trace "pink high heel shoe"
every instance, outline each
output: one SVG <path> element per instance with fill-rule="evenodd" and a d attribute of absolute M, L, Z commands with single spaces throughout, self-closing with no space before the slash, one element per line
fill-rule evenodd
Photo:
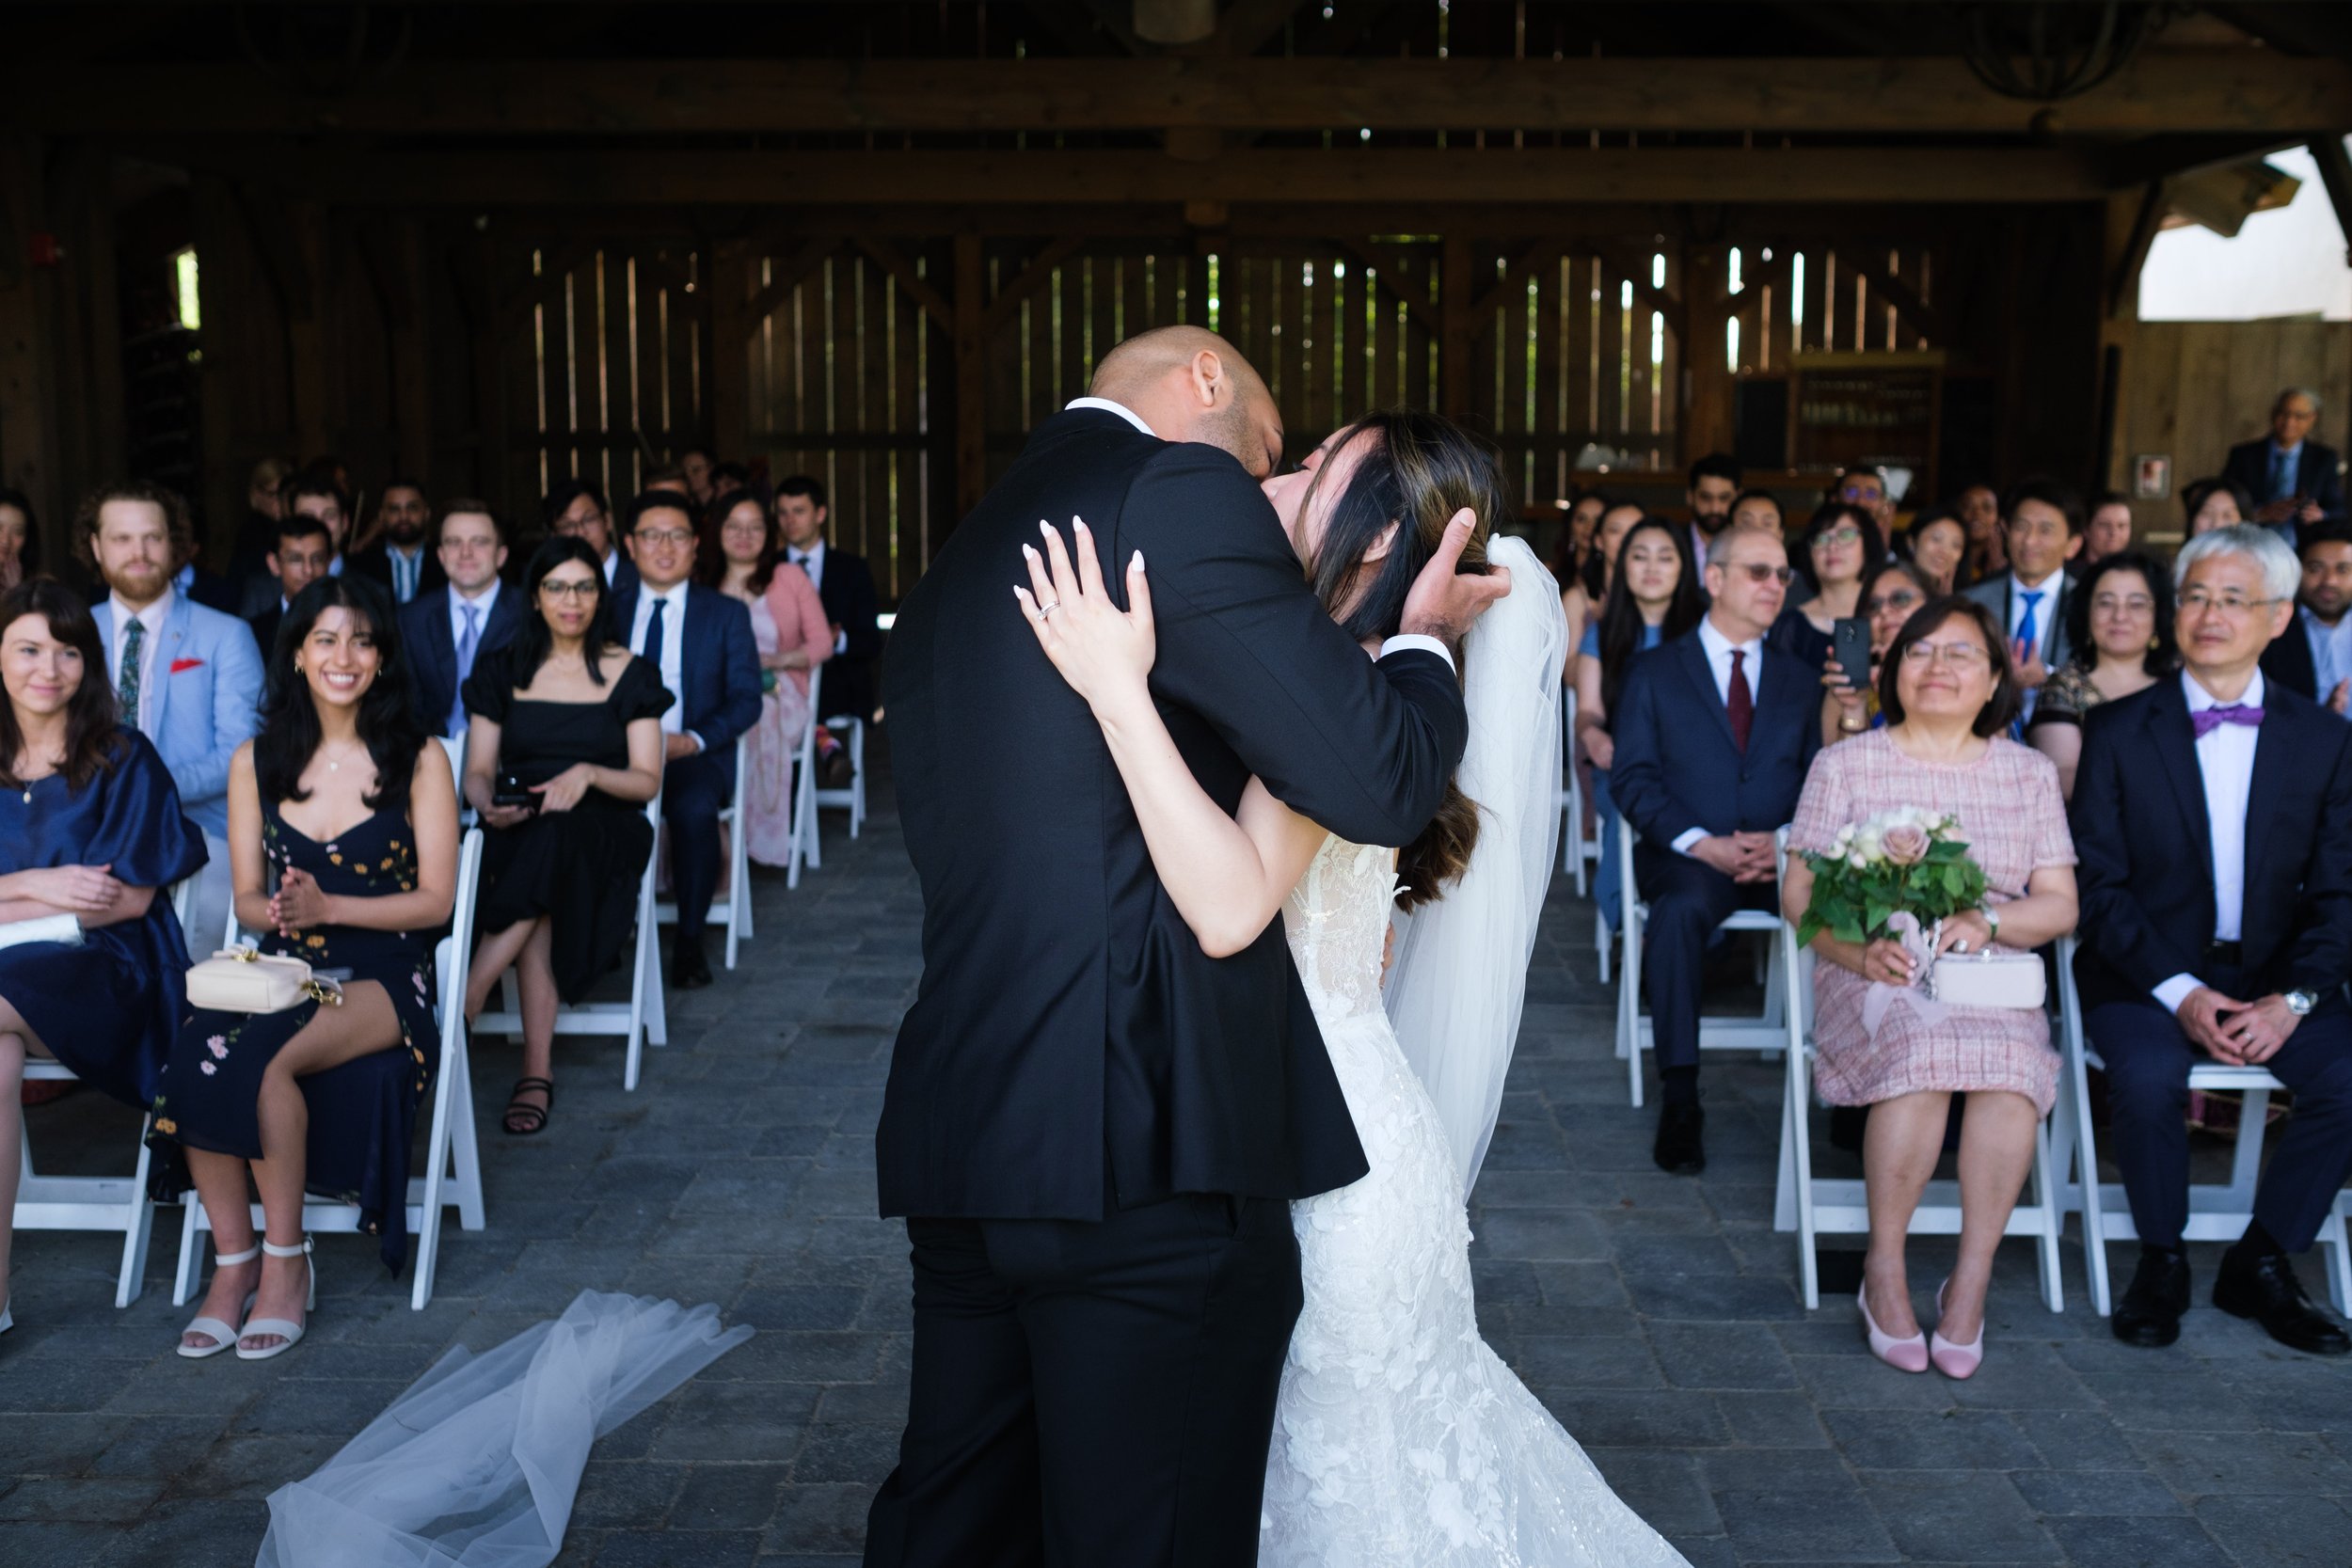
<path fill-rule="evenodd" d="M 1924 1373 L 1928 1369 L 1931 1357 L 1927 1338 L 1919 1333 L 1901 1339 L 1885 1334 L 1877 1324 L 1867 1304 L 1867 1284 L 1857 1294 L 1857 1305 L 1867 1337 L 1869 1348 L 1874 1355 L 1898 1370 L 1913 1373 Z"/>
<path fill-rule="evenodd" d="M 1931 1337 L 1930 1357 L 1938 1370 L 1953 1380 L 1964 1380 L 1974 1375 L 1982 1364 L 1984 1333 L 1980 1323 L 1979 1335 L 1972 1342 L 1963 1345 L 1944 1338 L 1938 1331 Z M 1944 1311 L 1944 1297 L 1948 1278 L 1939 1286 L 1936 1301 L 1940 1320 Z"/>

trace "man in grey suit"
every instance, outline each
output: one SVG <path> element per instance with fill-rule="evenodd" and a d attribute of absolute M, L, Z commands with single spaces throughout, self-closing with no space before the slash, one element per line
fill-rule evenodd
<path fill-rule="evenodd" d="M 2021 482 L 2003 499 L 2001 529 L 2010 569 L 1966 589 L 1965 594 L 1990 610 L 2007 629 L 2025 705 L 2021 722 L 2029 718 L 2040 689 L 2073 654 L 2066 628 L 2070 585 L 2063 567 L 2080 550 L 2087 514 L 2080 493 L 2058 481 L 2038 476 Z"/>

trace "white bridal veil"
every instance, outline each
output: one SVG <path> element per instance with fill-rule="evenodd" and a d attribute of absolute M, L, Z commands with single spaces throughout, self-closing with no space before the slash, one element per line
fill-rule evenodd
<path fill-rule="evenodd" d="M 684 1308 L 675 1302 L 583 1291 L 558 1320 L 538 1323 L 480 1357 L 461 1346 L 451 1351 L 318 1471 L 270 1495 L 270 1528 L 257 1558 L 257 1568 L 543 1568 L 557 1556 L 591 1443 L 661 1398 L 754 1333 L 748 1326 L 721 1330 L 715 1306 Z"/>
<path fill-rule="evenodd" d="M 1524 540 L 1497 535 L 1488 546 L 1489 560 L 1511 570 L 1513 590 L 1474 624 L 1463 645 L 1469 742 L 1456 782 L 1480 811 L 1479 837 L 1467 871 L 1440 898 L 1399 918 L 1395 958 L 1386 989 L 1386 1006 L 1404 1054 L 1435 1101 L 1461 1170 L 1467 1197 L 1491 1140 L 1523 1006 L 1527 974 L 1560 831 L 1558 794 L 1562 774 L 1561 685 L 1567 630 L 1558 585 Z"/>

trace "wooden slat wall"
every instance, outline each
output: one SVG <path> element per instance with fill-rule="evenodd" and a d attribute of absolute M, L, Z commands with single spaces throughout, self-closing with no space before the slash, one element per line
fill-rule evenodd
<path fill-rule="evenodd" d="M 1921 324 L 1896 309 L 1884 292 L 1875 287 L 1856 263 L 1897 278 L 1931 311 L 1936 308 L 1934 259 L 1928 246 L 1846 241 L 1836 247 L 1799 242 L 1745 248 L 1740 253 L 1740 291 L 1733 295 L 1733 312 L 1740 325 L 1740 370 L 1744 373 L 1786 372 L 1792 352 L 1910 350 L 1947 347 Z"/>
<path fill-rule="evenodd" d="M 2168 322 L 2137 324 L 2126 356 L 2113 469 L 2128 484 L 2137 456 L 2161 453 L 2171 458 L 2172 498 L 2133 502 L 2137 533 L 2144 538 L 2177 539 L 2185 526 L 2179 499 L 2192 482 L 2219 473 L 2230 446 L 2266 435 L 2268 411 L 2281 388 L 2303 387 L 2319 392 L 2328 414 L 2315 438 L 2331 443 L 2343 428 L 2343 410 L 2352 406 L 2352 323 L 2280 320 L 2249 322 Z"/>

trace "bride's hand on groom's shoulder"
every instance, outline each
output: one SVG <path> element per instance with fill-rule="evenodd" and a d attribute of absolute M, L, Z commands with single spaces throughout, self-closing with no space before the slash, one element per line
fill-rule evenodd
<path fill-rule="evenodd" d="M 1511 576 L 1506 567 L 1491 566 L 1484 573 L 1459 574 L 1459 561 L 1477 525 L 1474 512 L 1464 507 L 1451 518 L 1438 547 L 1415 579 L 1404 606 L 1400 628 L 1403 633 L 1434 637 L 1454 648 L 1484 610 L 1511 592 Z"/>
<path fill-rule="evenodd" d="M 1076 563 L 1057 530 L 1041 521 L 1043 549 L 1023 546 L 1029 581 L 1013 589 L 1023 613 L 1057 673 L 1100 714 L 1120 701 L 1148 696 L 1147 678 L 1155 656 L 1155 633 L 1144 560 L 1139 550 L 1130 558 L 1126 577 L 1129 609 L 1121 611 L 1105 588 L 1092 534 L 1081 518 L 1073 518 Z"/>

